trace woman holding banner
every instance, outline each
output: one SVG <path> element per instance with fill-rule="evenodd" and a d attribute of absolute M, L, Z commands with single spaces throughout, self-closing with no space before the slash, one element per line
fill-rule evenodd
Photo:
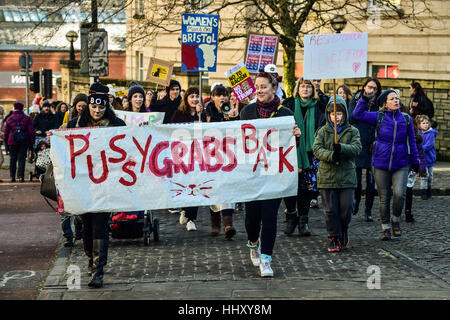
<path fill-rule="evenodd" d="M 184 95 L 181 103 L 179 108 L 174 113 L 171 119 L 171 123 L 185 123 L 202 122 L 206 122 L 206 117 L 203 112 L 203 106 L 200 102 L 199 90 L 196 88 L 189 88 Z M 186 231 L 193 231 L 197 230 L 195 223 L 197 216 L 198 211 L 198 207 L 186 207 L 181 210 L 180 220 L 180 224 L 186 224 Z"/>
<path fill-rule="evenodd" d="M 269 199 L 265 200 L 253 201 L 245 203 L 245 226 L 248 237 L 248 241 L 247 245 L 250 249 L 250 257 L 254 266 L 259 266 L 261 277 L 273 277 L 273 271 L 270 265 L 272 258 L 271 258 L 276 237 L 277 227 L 277 213 L 282 199 Z M 292 116 L 293 114 L 289 109 L 281 105 L 279 97 L 276 94 L 278 86 L 278 82 L 271 74 L 264 72 L 260 72 L 256 77 L 255 82 L 255 86 L 257 94 L 257 101 L 244 107 L 240 114 L 241 120 L 262 119 L 286 116 Z M 299 129 L 296 124 L 293 128 L 293 133 L 297 138 L 301 135 Z"/>
<path fill-rule="evenodd" d="M 285 100 L 283 104 L 293 112 L 296 123 L 302 133 L 297 149 L 298 168 L 299 174 L 298 191 L 297 196 L 284 198 L 286 206 L 286 228 L 284 233 L 288 235 L 293 233 L 297 225 L 301 236 L 311 236 L 311 231 L 308 225 L 308 217 L 311 201 L 317 192 L 317 181 L 318 161 L 313 154 L 313 148 L 316 131 L 325 123 L 325 118 L 324 114 L 325 106 L 321 101 L 314 98 L 314 84 L 309 80 L 303 80 L 301 77 L 297 82 L 294 91 L 294 96 Z"/>
<path fill-rule="evenodd" d="M 415 138 L 414 126 L 411 117 L 400 112 L 400 100 L 398 94 L 395 90 L 390 89 L 383 92 L 377 99 L 377 104 L 382 106 L 378 112 L 373 112 L 367 111 L 370 97 L 364 95 L 358 102 L 354 111 L 353 115 L 356 120 L 378 127 L 373 154 L 372 162 L 374 169 L 374 176 L 380 199 L 380 214 L 382 222 L 382 231 L 381 240 L 391 240 L 391 226 L 394 237 L 401 237 L 401 232 L 399 222 L 405 199 L 407 181 L 410 168 L 411 166 L 417 174 L 419 170 L 419 161 Z M 392 224 L 390 210 L 391 186 L 393 195 Z"/>
<path fill-rule="evenodd" d="M 89 259 L 88 267 L 92 273 L 94 273 L 88 285 L 93 288 L 99 288 L 103 286 L 103 269 L 107 262 L 109 235 L 108 220 L 111 213 L 105 212 L 89 212 L 81 215 L 83 226 L 83 244 L 85 252 Z M 109 88 L 97 82 L 91 85 L 90 91 L 91 93 L 88 99 L 89 103 L 88 107 L 83 108 L 78 117 L 69 121 L 67 128 L 125 126 L 125 122 L 117 117 L 114 113 L 109 104 L 108 94 Z"/>
<path fill-rule="evenodd" d="M 234 120 L 239 120 L 239 114 L 236 104 L 234 109 L 229 110 L 229 112 L 225 112 L 224 106 L 229 105 L 227 89 L 223 85 L 219 84 L 214 86 L 211 95 L 211 101 L 205 106 L 205 111 L 207 122 L 218 122 Z M 230 239 L 237 233 L 233 225 L 233 216 L 235 209 L 235 203 L 229 203 L 227 204 L 223 204 L 210 206 L 211 224 L 211 236 L 216 236 L 220 233 L 221 223 L 221 214 L 222 216 L 222 222 L 226 239 Z"/>

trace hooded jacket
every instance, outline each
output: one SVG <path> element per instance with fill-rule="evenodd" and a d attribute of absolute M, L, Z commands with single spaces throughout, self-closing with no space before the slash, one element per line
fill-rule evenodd
<path fill-rule="evenodd" d="M 345 108 L 345 119 L 337 136 L 337 142 L 341 145 L 340 160 L 339 165 L 333 161 L 334 129 L 328 113 L 326 113 L 326 120 L 327 124 L 321 127 L 316 134 L 313 150 L 314 155 L 319 161 L 317 185 L 318 189 L 335 189 L 356 188 L 357 184 L 357 180 L 355 166 L 355 159 L 360 153 L 362 148 L 358 129 L 349 124 L 348 112 L 346 102 L 340 96 L 336 96 L 336 102 L 342 104 Z M 332 96 L 327 105 L 332 104 L 334 100 Z"/>
<path fill-rule="evenodd" d="M 423 148 L 425 153 L 426 165 L 428 167 L 432 167 L 435 165 L 436 159 L 435 139 L 437 135 L 438 131 L 436 129 L 430 128 L 430 129 L 423 133 L 423 132 L 419 130 L 419 134 L 423 136 Z"/>
<path fill-rule="evenodd" d="M 37 115 L 36 116 L 33 121 L 33 125 L 36 131 L 42 131 L 40 132 L 42 133 L 37 136 L 45 137 L 46 135 L 46 131 L 59 128 L 58 122 L 59 123 L 57 116 L 50 111 L 48 113 L 44 113 L 42 112 Z"/>
<path fill-rule="evenodd" d="M 411 119 L 408 127 L 403 115 L 399 109 L 394 111 L 388 110 L 384 111 L 385 115 L 380 125 L 374 147 L 372 163 L 375 168 L 392 171 L 405 167 L 409 167 L 413 164 L 419 164 L 418 156 L 415 138 L 414 127 Z M 376 127 L 378 115 L 380 111 L 376 112 L 371 112 L 367 111 L 368 107 L 368 102 L 364 99 L 359 99 L 353 114 L 354 118 L 359 121 L 369 124 Z M 408 139 L 409 143 L 410 155 L 408 152 Z"/>
<path fill-rule="evenodd" d="M 25 115 L 22 110 L 15 110 L 12 114 L 6 121 L 4 128 L 4 140 L 7 145 L 14 145 L 18 144 L 14 140 L 13 135 L 16 129 L 18 123 L 20 123 L 20 128 L 24 131 L 26 136 L 23 144 L 28 145 L 34 145 L 35 137 L 34 128 L 30 117 Z"/>

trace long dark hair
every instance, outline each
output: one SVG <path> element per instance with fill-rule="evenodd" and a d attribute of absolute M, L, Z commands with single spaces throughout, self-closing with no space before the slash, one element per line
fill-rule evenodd
<path fill-rule="evenodd" d="M 78 120 L 79 127 L 86 127 L 90 126 L 90 121 L 94 121 L 90 115 L 90 111 L 89 106 L 84 107 L 80 113 L 79 118 L 79 122 Z M 109 121 L 113 123 L 116 119 L 117 117 L 112 109 L 108 106 L 105 111 L 104 116 L 103 114 L 103 119 L 105 118 L 109 119 Z"/>
<path fill-rule="evenodd" d="M 377 78 L 373 78 L 369 77 L 364 83 L 361 88 L 361 93 L 364 94 L 364 88 L 368 83 L 372 81 L 375 82 L 375 83 L 377 87 L 377 91 L 375 95 L 377 98 L 382 92 L 382 88 L 380 83 L 378 79 Z"/>
<path fill-rule="evenodd" d="M 147 112 L 145 105 L 145 96 L 144 96 L 142 105 L 141 106 L 138 112 L 142 113 L 143 112 Z M 123 110 L 125 111 L 129 111 L 133 112 L 132 103 L 132 99 L 128 100 L 128 108 L 126 109 Z"/>
<path fill-rule="evenodd" d="M 178 109 L 183 113 L 190 115 L 191 113 L 189 104 L 187 98 L 188 100 L 188 96 L 192 94 L 199 94 L 199 89 L 197 88 L 188 88 L 184 95 L 181 103 Z M 201 101 L 200 102 L 201 104 Z"/>
<path fill-rule="evenodd" d="M 424 96 L 425 94 L 422 87 L 421 86 L 418 82 L 412 81 L 411 86 L 414 90 L 414 93 L 410 95 L 419 97 L 420 96 Z"/>

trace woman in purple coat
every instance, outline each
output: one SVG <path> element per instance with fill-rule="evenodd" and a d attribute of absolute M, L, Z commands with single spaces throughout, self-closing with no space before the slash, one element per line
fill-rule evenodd
<path fill-rule="evenodd" d="M 34 144 L 35 138 L 34 129 L 31 118 L 25 115 L 23 111 L 24 105 L 18 101 L 14 105 L 14 111 L 10 117 L 9 116 L 4 127 L 4 140 L 8 147 L 10 154 L 10 170 L 11 182 L 16 182 L 16 177 L 17 161 L 19 164 L 17 175 L 21 182 L 24 182 L 25 162 L 28 148 Z M 17 130 L 21 130 L 24 134 L 19 140 L 19 134 L 15 134 Z"/>
<path fill-rule="evenodd" d="M 400 224 L 400 216 L 404 206 L 408 173 L 411 167 L 417 173 L 419 170 L 419 161 L 415 138 L 414 126 L 410 117 L 400 112 L 400 100 L 396 91 L 391 89 L 383 92 L 377 99 L 377 104 L 381 107 L 379 111 L 375 112 L 367 112 L 367 104 L 370 97 L 364 97 L 360 99 L 353 113 L 355 119 L 369 124 L 374 126 L 378 126 L 373 154 L 372 164 L 374 168 L 374 176 L 379 195 L 380 203 L 380 213 L 382 224 L 382 233 L 381 240 L 389 240 L 391 237 L 391 228 L 394 236 L 397 237 L 401 236 Z M 390 204 L 391 192 L 391 185 L 393 190 L 392 221 L 392 228 L 391 225 Z M 382 117 L 378 117 L 381 112 Z M 409 124 L 406 123 L 409 118 Z"/>

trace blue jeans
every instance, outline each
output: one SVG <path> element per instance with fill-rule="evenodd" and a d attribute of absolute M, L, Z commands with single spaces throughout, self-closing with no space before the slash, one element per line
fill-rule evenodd
<path fill-rule="evenodd" d="M 65 214 L 61 214 L 61 225 L 63 233 L 63 236 L 67 239 L 73 241 L 74 235 L 72 230 L 71 221 L 71 217 L 73 217 L 76 235 L 79 236 L 82 234 L 82 221 L 80 217 L 78 216 L 73 216 L 69 213 L 63 213 Z"/>
<path fill-rule="evenodd" d="M 383 230 L 391 228 L 390 222 L 391 218 L 390 209 L 390 200 L 393 193 L 393 201 L 392 208 L 393 220 L 398 221 L 402 212 L 405 200 L 409 167 L 404 167 L 395 171 L 391 171 L 374 168 L 374 176 L 379 195 L 380 216 L 382 223 Z"/>
<path fill-rule="evenodd" d="M 268 200 L 262 200 L 249 202 L 245 203 L 245 226 L 249 241 L 254 242 L 258 241 L 259 236 L 261 239 L 261 254 L 272 255 L 273 248 L 275 243 L 277 228 L 277 215 L 279 207 L 281 203 L 281 199 L 270 199 Z"/>

